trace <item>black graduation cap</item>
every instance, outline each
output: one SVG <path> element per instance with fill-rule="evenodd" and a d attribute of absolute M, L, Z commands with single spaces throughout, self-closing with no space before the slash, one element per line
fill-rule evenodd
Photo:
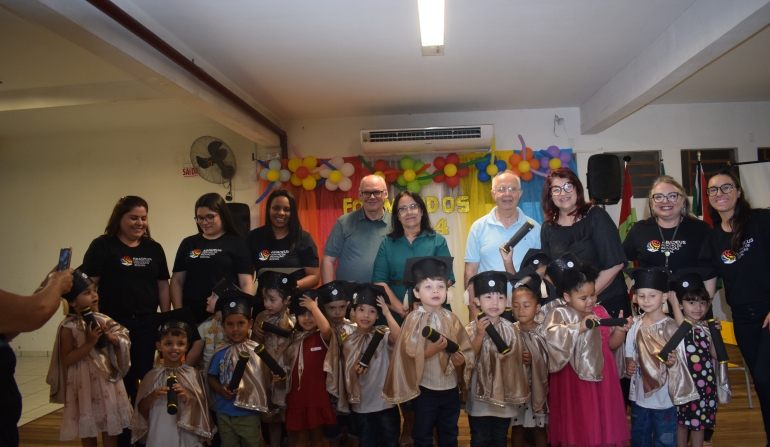
<path fill-rule="evenodd" d="M 560 257 L 550 262 L 546 270 L 546 274 L 550 277 L 554 285 L 560 284 L 563 280 L 564 272 L 569 269 L 580 269 L 582 266 L 582 262 L 573 252 L 568 252 Z"/>
<path fill-rule="evenodd" d="M 297 282 L 296 275 L 293 274 L 270 270 L 262 270 L 257 280 L 258 280 L 260 290 L 269 289 L 276 289 L 284 292 L 288 296 L 297 292 Z"/>
<path fill-rule="evenodd" d="M 376 308 L 379 314 L 382 314 L 382 310 L 377 304 L 377 297 L 382 296 L 386 304 L 390 304 L 390 300 L 383 286 L 381 286 L 369 283 L 363 283 L 365 284 L 356 285 L 351 296 L 351 301 L 352 307 L 363 304 L 372 306 Z"/>
<path fill-rule="evenodd" d="M 253 301 L 254 297 L 247 293 L 246 293 L 239 290 L 227 292 L 225 297 L 219 297 L 218 305 L 221 301 L 222 320 L 224 321 L 228 315 L 239 314 L 244 315 L 248 319 L 252 318 Z"/>
<path fill-rule="evenodd" d="M 635 290 L 642 288 L 648 288 L 658 290 L 664 293 L 669 292 L 669 275 L 664 267 L 655 267 L 651 268 L 626 268 L 622 271 L 631 277 L 632 288 Z"/>
<path fill-rule="evenodd" d="M 543 266 L 547 266 L 551 261 L 550 255 L 546 251 L 539 249 L 530 248 L 526 253 L 521 262 L 520 268 L 531 267 L 536 270 Z"/>
<path fill-rule="evenodd" d="M 72 287 L 69 291 L 61 296 L 68 301 L 72 301 L 81 293 L 90 287 L 93 282 L 87 274 L 81 270 L 82 265 L 74 270 L 73 277 L 73 283 Z"/>
<path fill-rule="evenodd" d="M 526 287 L 530 289 L 538 300 L 542 299 L 542 293 L 541 288 L 542 280 L 540 277 L 532 267 L 527 267 L 519 270 L 516 275 L 512 275 L 511 283 L 513 284 L 514 290 L 519 287 Z"/>
<path fill-rule="evenodd" d="M 216 294 L 218 297 L 222 297 L 227 291 L 236 289 L 239 290 L 237 286 L 225 278 L 222 278 L 215 286 L 212 290 L 212 293 Z"/>
<path fill-rule="evenodd" d="M 337 301 L 350 301 L 353 290 L 356 286 L 356 282 L 349 281 L 335 280 L 322 285 L 317 289 L 322 299 L 323 305 Z"/>
<path fill-rule="evenodd" d="M 302 296 L 306 296 L 314 300 L 321 297 L 321 295 L 318 290 L 314 289 L 303 291 L 294 294 L 291 298 L 289 305 L 289 313 L 293 314 L 296 316 L 298 316 L 310 311 L 310 310 L 300 305 L 300 299 Z M 319 300 L 319 306 L 323 303 Z"/>
<path fill-rule="evenodd" d="M 441 256 L 429 256 L 425 257 L 415 257 L 406 259 L 405 267 L 403 277 L 405 283 L 417 284 L 428 278 L 434 278 L 441 277 L 448 281 L 452 269 L 453 257 Z"/>
<path fill-rule="evenodd" d="M 474 276 L 469 279 L 469 283 L 472 283 L 474 287 L 474 293 L 477 297 L 483 294 L 490 293 L 500 293 L 507 296 L 508 285 L 513 279 L 513 275 L 507 272 L 501 271 L 485 271 Z"/>
<path fill-rule="evenodd" d="M 156 340 L 158 340 L 160 333 L 168 330 L 172 328 L 178 328 L 184 330 L 187 334 L 188 343 L 187 350 L 191 347 L 193 342 L 201 339 L 192 312 L 189 307 L 184 307 L 165 312 L 152 315 L 153 325 L 156 329 Z"/>
<path fill-rule="evenodd" d="M 685 268 L 677 271 L 674 275 L 675 278 L 669 283 L 670 289 L 674 291 L 677 295 L 677 299 L 681 299 L 687 293 L 699 289 L 705 289 L 705 285 L 703 279 L 709 276 L 713 269 L 695 268 Z"/>

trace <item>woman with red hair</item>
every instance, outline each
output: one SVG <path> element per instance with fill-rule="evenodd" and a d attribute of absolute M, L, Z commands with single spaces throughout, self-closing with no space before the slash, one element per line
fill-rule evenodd
<path fill-rule="evenodd" d="M 621 270 L 628 262 L 623 250 L 617 227 L 605 210 L 584 199 L 584 187 L 574 172 L 566 168 L 561 168 L 552 171 L 546 179 L 541 202 L 545 217 L 541 230 L 541 249 L 550 254 L 551 259 L 556 259 L 569 252 L 573 253 L 584 262 L 589 263 L 601 270 L 595 284 L 599 304 L 603 306 L 612 317 L 617 317 L 622 309 L 624 318 L 631 315 L 631 308 L 627 288 Z"/>

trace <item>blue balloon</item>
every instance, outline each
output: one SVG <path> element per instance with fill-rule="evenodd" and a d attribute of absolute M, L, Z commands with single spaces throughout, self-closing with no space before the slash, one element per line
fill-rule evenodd
<path fill-rule="evenodd" d="M 484 159 L 485 160 L 480 161 L 475 164 L 476 168 L 480 171 L 485 171 L 487 167 L 490 164 L 488 160 Z"/>
<path fill-rule="evenodd" d="M 505 161 L 503 160 L 497 160 L 496 159 L 495 164 L 498 168 L 498 172 L 502 172 L 506 170 L 507 169 L 507 165 Z"/>
<path fill-rule="evenodd" d="M 484 170 L 480 170 L 478 173 L 477 177 L 480 182 L 488 182 L 490 179 L 490 177 L 488 173 Z"/>

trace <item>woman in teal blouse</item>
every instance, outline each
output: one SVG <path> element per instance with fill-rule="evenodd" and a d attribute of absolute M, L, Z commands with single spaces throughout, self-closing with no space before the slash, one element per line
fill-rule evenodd
<path fill-rule="evenodd" d="M 406 286 L 402 282 L 406 259 L 414 257 L 435 256 L 451 256 L 445 238 L 436 232 L 433 228 L 423 199 L 416 193 L 404 189 L 395 197 L 392 208 L 393 217 L 392 222 L 393 229 L 383 240 L 380 246 L 375 260 L 372 279 L 372 283 L 384 286 L 390 298 L 390 308 L 394 313 L 394 318 L 400 324 L 408 309 L 402 305 L 406 291 Z M 450 273 L 450 286 L 455 280 L 453 273 Z M 449 308 L 449 304 L 444 305 Z"/>

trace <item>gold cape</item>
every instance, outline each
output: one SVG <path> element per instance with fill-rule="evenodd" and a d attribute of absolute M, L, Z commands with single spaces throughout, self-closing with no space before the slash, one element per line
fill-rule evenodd
<path fill-rule="evenodd" d="M 674 405 L 681 405 L 688 402 L 699 399 L 698 391 L 688 370 L 684 353 L 684 342 L 680 343 L 676 350 L 677 354 L 677 361 L 670 369 L 656 357 L 662 348 L 676 331 L 678 326 L 674 320 L 668 317 L 661 322 L 648 326 L 640 324 L 636 336 L 636 340 L 638 360 L 641 370 L 644 395 L 646 399 L 667 384 L 670 397 Z M 635 382 L 631 381 L 630 396 L 635 395 Z M 634 316 L 635 323 L 644 316 Z"/>
<path fill-rule="evenodd" d="M 131 440 L 132 445 L 138 441 L 144 443 L 149 429 L 147 421 L 139 410 L 139 404 L 143 398 L 149 395 L 159 386 L 166 386 L 167 375 L 175 375 L 179 383 L 187 393 L 188 399 L 182 411 L 177 414 L 177 423 L 178 427 L 195 434 L 203 439 L 211 439 L 218 429 L 210 419 L 206 394 L 201 376 L 195 368 L 183 364 L 177 368 L 166 368 L 162 366 L 157 366 L 147 373 L 141 383 L 137 392 L 137 398 L 132 419 L 129 427 L 132 433 Z"/>
<path fill-rule="evenodd" d="M 548 350 L 549 372 L 554 373 L 560 371 L 569 363 L 580 379 L 587 381 L 597 382 L 601 381 L 603 376 L 602 371 L 604 364 L 601 335 L 599 328 L 579 333 L 583 318 L 578 311 L 568 306 L 553 307 L 537 330 L 539 335 L 546 340 Z"/>
<path fill-rule="evenodd" d="M 332 328 L 333 335 L 329 341 L 323 365 L 323 370 L 326 374 L 326 391 L 330 394 L 332 407 L 338 413 L 346 414 L 350 413 L 347 395 L 344 385 L 344 377 L 341 371 L 342 365 L 341 352 L 338 340 L 339 337 L 334 334 L 335 330 Z M 282 356 L 277 360 L 287 374 L 285 383 L 273 383 L 272 402 L 282 408 L 286 408 L 286 395 L 291 389 L 292 369 L 301 356 L 304 339 L 318 331 L 317 329 L 311 332 L 303 331 L 295 331 Z"/>
<path fill-rule="evenodd" d="M 342 346 L 343 352 L 343 370 L 344 382 L 349 404 L 361 404 L 361 390 L 359 378 L 356 368 L 364 352 L 372 339 L 374 334 L 374 329 L 370 333 L 366 334 L 353 333 L 347 337 Z M 380 342 L 372 358 L 376 358 L 382 355 L 389 356 L 387 341 L 390 334 L 389 330 L 387 326 L 375 326 L 387 334 Z"/>
<path fill-rule="evenodd" d="M 494 327 L 504 342 L 511 350 L 505 354 L 501 354 L 486 332 L 482 333 L 483 341 L 481 347 L 475 358 L 475 364 L 469 364 L 466 369 L 476 370 L 476 390 L 470 390 L 470 397 L 496 406 L 504 407 L 508 404 L 521 404 L 526 402 L 530 396 L 526 369 L 522 359 L 524 346 L 518 327 L 505 319 L 501 319 Z M 472 321 L 465 328 L 471 342 L 477 335 L 477 321 Z"/>
<path fill-rule="evenodd" d="M 547 346 L 545 340 L 537 334 L 537 329 L 529 330 L 519 329 L 524 345 L 525 350 L 531 354 L 531 364 L 526 367 L 528 373 L 531 396 L 531 406 L 532 410 L 535 415 L 541 415 L 548 414 L 548 397 L 549 385 L 548 378 L 549 374 L 548 365 L 548 355 Z M 515 325 L 519 327 L 518 321 Z"/>
<path fill-rule="evenodd" d="M 106 325 L 107 329 L 119 339 L 119 348 L 115 348 L 110 342 L 106 347 L 100 349 L 94 348 L 89 351 L 88 355 L 98 368 L 108 376 L 111 382 L 117 382 L 125 376 L 131 366 L 130 359 L 130 349 L 131 343 L 128 330 L 106 315 L 94 311 L 93 314 L 98 322 Z M 73 336 L 78 346 L 82 346 L 85 342 L 85 323 L 80 315 L 68 314 L 60 324 L 58 328 L 51 356 L 51 360 L 46 381 L 50 386 L 49 399 L 51 403 L 65 404 L 67 368 L 61 362 L 60 356 L 61 332 L 65 325 L 73 330 Z"/>
<path fill-rule="evenodd" d="M 283 312 L 275 315 L 271 315 L 266 311 L 260 312 L 255 319 L 254 324 L 252 328 L 259 328 L 262 323 L 265 322 L 276 325 L 284 329 L 293 330 L 294 324 L 285 310 Z M 270 332 L 264 331 L 263 343 L 266 347 L 267 352 L 277 361 L 281 356 L 289 342 L 291 337 L 284 338 Z"/>
<path fill-rule="evenodd" d="M 716 380 L 718 400 L 719 404 L 726 404 L 730 402 L 731 398 L 731 389 L 728 372 L 728 366 L 727 362 L 722 363 L 720 359 L 715 358 L 716 364 L 714 367 L 716 374 Z M 709 338 L 710 344 L 713 345 L 713 341 L 708 324 L 703 321 L 699 322 L 695 322 L 694 325 L 703 330 Z M 685 350 L 684 343 L 680 343 L 682 356 L 686 355 Z"/>
<path fill-rule="evenodd" d="M 269 414 L 275 414 L 280 410 L 271 403 L 271 390 L 272 376 L 269 368 L 253 350 L 259 345 L 250 339 L 241 343 L 235 344 L 226 338 L 215 350 L 212 357 L 222 350 L 226 350 L 225 359 L 229 357 L 232 364 L 237 363 L 239 351 L 245 351 L 249 353 L 250 357 L 243 375 L 238 393 L 234 402 L 234 406 L 246 409 Z"/>
<path fill-rule="evenodd" d="M 382 393 L 383 400 L 392 404 L 399 404 L 415 398 L 420 394 L 419 386 L 424 372 L 424 352 L 427 341 L 421 334 L 423 326 L 430 326 L 448 339 L 453 341 L 460 346 L 460 352 L 464 357 L 465 361 L 464 365 L 472 365 L 474 361 L 473 349 L 464 327 L 458 318 L 447 309 L 442 308 L 433 312 L 427 312 L 421 307 L 409 313 L 402 325 L 401 335 L 395 342 L 393 353 Z M 455 368 L 446 349 L 438 353 L 440 365 L 445 375 L 454 374 Z M 458 374 L 458 385 L 463 389 L 468 389 L 472 368 L 464 367 L 464 374 Z"/>

